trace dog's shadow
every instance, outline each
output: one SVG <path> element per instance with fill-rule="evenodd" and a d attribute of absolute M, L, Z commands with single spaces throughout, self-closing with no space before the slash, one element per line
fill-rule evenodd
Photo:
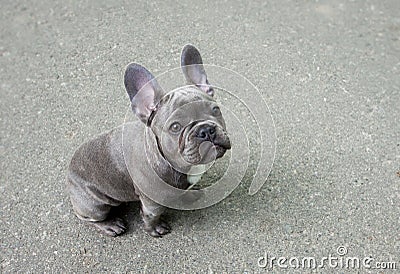
<path fill-rule="evenodd" d="M 254 221 L 253 215 L 257 213 L 253 209 L 259 207 L 272 207 L 264 201 L 272 200 L 268 191 L 260 193 L 260 196 L 249 196 L 246 182 L 244 182 L 244 186 L 240 186 L 233 191 L 229 196 L 222 201 L 206 208 L 195 210 L 185 210 L 167 209 L 162 217 L 172 228 L 171 234 L 178 235 L 190 235 L 194 232 L 203 231 L 209 231 L 211 227 L 218 226 L 217 222 L 229 223 L 240 227 L 243 223 L 243 218 L 249 218 L 248 222 Z M 140 202 L 122 203 L 119 207 L 114 208 L 110 213 L 115 216 L 123 218 L 126 222 L 128 227 L 127 235 L 144 233 L 143 228 L 143 223 L 140 212 Z M 266 185 L 274 184 L 273 181 L 267 180 Z M 268 223 L 268 228 L 272 225 Z M 169 237 L 167 235 L 163 237 Z"/>

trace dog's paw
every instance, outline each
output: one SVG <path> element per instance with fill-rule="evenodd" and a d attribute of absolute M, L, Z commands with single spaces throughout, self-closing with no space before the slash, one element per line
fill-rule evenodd
<path fill-rule="evenodd" d="M 150 236 L 155 237 L 162 237 L 162 236 L 171 232 L 171 228 L 166 222 L 162 221 L 160 221 L 160 222 L 153 226 L 145 227 L 145 230 Z"/>
<path fill-rule="evenodd" d="M 112 219 L 111 219 L 99 222 L 93 222 L 92 225 L 96 228 L 102 233 L 108 236 L 115 237 L 120 235 L 124 233 L 127 229 L 127 228 L 124 222 L 121 218 L 114 218 Z"/>

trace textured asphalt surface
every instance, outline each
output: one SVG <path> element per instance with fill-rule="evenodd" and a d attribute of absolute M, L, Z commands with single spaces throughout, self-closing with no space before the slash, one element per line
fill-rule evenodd
<path fill-rule="evenodd" d="M 192 1 L 164 1 L 158 4 L 148 1 L 1 1 L 0 32 L 1 131 L 0 232 L 0 272 L 161 272 L 265 272 L 272 269 L 258 267 L 259 256 L 296 258 L 338 256 L 338 247 L 347 249 L 346 257 L 372 258 L 374 262 L 397 262 L 397 272 L 400 268 L 400 6 L 399 0 L 377 1 L 285 1 Z M 236 71 L 257 85 L 270 108 L 276 125 L 277 141 L 276 159 L 270 175 L 262 189 L 254 196 L 247 195 L 249 181 L 247 179 L 224 201 L 210 208 L 194 211 L 168 211 L 167 217 L 174 230 L 162 239 L 154 239 L 143 232 L 136 204 L 128 205 L 124 214 L 129 223 L 129 233 L 117 238 L 105 237 L 73 216 L 64 185 L 66 169 L 74 150 L 84 141 L 123 122 L 128 105 L 122 78 L 125 66 L 132 61 L 141 63 L 155 74 L 177 67 L 181 47 L 190 42 L 199 48 L 206 63 L 222 66 Z M 345 272 L 345 268 L 325 266 L 317 272 Z M 274 271 L 301 271 L 281 268 L 275 262 Z M 358 271 L 379 272 L 361 267 Z"/>

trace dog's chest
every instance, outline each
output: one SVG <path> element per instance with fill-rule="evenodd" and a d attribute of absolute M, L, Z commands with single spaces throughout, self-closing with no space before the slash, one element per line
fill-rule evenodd
<path fill-rule="evenodd" d="M 204 165 L 197 165 L 191 167 L 190 170 L 187 175 L 187 179 L 190 184 L 194 184 L 198 183 L 201 179 L 206 170 L 206 166 Z"/>

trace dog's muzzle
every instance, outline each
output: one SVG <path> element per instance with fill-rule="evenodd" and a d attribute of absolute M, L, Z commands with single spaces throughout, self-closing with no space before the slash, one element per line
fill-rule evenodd
<path fill-rule="evenodd" d="M 231 144 L 227 134 L 225 130 L 220 126 L 214 123 L 206 122 L 200 122 L 192 125 L 190 129 L 187 133 L 187 137 L 185 138 L 184 147 L 182 153 L 186 159 L 190 162 L 195 163 L 206 163 L 221 157 L 225 154 L 226 150 L 231 149 Z"/>

